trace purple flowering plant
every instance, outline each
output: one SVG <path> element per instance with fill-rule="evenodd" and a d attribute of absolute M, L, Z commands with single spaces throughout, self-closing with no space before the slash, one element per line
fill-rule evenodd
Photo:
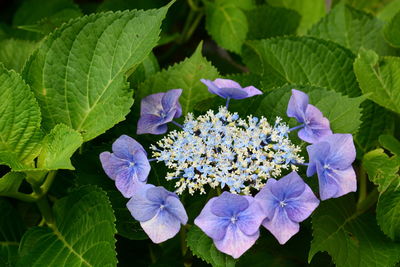
<path fill-rule="evenodd" d="M 300 125 L 291 128 L 278 116 L 271 125 L 265 117 L 260 118 L 249 115 L 246 120 L 240 118 L 238 113 L 229 111 L 230 99 L 238 100 L 263 94 L 260 90 L 252 86 L 242 88 L 236 81 L 225 79 L 217 79 L 213 81 L 201 79 L 211 93 L 227 100 L 225 106 L 220 106 L 217 112 L 210 110 L 196 117 L 191 113 L 186 114 L 183 123 L 175 121 L 183 114 L 179 100 L 183 89 L 173 89 L 163 93 L 157 93 L 144 97 L 141 102 L 141 111 L 137 126 L 137 134 L 149 133 L 158 135 L 166 132 L 168 123 L 174 124 L 175 128 L 150 147 L 152 158 L 147 158 L 147 154 L 139 143 L 130 137 L 122 136 L 113 143 L 113 153 L 103 152 L 100 157 L 104 170 L 109 177 L 116 181 L 117 188 L 129 200 L 127 206 L 134 219 L 139 221 L 143 230 L 154 243 L 160 243 L 172 238 L 181 231 L 181 227 L 188 228 L 188 216 L 180 198 L 188 193 L 189 198 L 197 192 L 210 196 L 201 211 L 192 222 L 211 238 L 217 250 L 238 259 L 256 243 L 260 236 L 260 228 L 266 228 L 282 246 L 300 231 L 300 223 L 308 218 L 319 205 L 320 201 L 340 197 L 350 192 L 355 192 L 357 187 L 355 174 L 352 164 L 355 159 L 355 148 L 351 134 L 334 134 L 330 128 L 329 121 L 318 108 L 310 104 L 308 94 L 293 88 L 287 107 L 287 115 L 296 119 Z M 163 163 L 168 169 L 165 179 L 175 184 L 174 192 L 167 191 L 164 187 L 146 183 L 150 162 L 155 165 Z M 308 163 L 300 153 L 302 147 L 293 143 L 289 135 L 296 130 L 301 140 L 307 141 Z M 306 170 L 307 177 L 317 174 L 320 191 L 314 192 L 298 172 Z"/>
<path fill-rule="evenodd" d="M 341 0 L 288 1 L 284 0 L 133 0 L 19 0 L 0 2 L 0 220 L 0 266 L 34 267 L 85 266 L 181 266 L 189 267 L 219 266 L 282 266 L 394 267 L 400 264 L 400 37 L 400 0 L 349 1 Z"/>

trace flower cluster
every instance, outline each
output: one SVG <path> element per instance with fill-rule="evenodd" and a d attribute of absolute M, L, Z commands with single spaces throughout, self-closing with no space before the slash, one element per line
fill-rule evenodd
<path fill-rule="evenodd" d="M 227 186 L 232 193 L 239 193 L 250 194 L 250 188 L 260 190 L 268 178 L 281 176 L 282 170 L 297 170 L 296 163 L 302 163 L 303 159 L 298 155 L 300 148 L 292 144 L 288 136 L 288 127 L 277 118 L 274 125 L 270 125 L 264 117 L 259 118 L 248 116 L 247 121 L 239 118 L 237 113 L 231 114 L 226 107 L 220 107 L 216 114 L 211 110 L 195 119 L 191 113 L 187 115 L 181 131 L 173 131 L 150 148 L 153 150 L 153 157 L 159 161 L 163 161 L 173 172 L 168 172 L 167 179 L 176 179 L 177 193 L 180 194 L 187 188 L 191 194 L 197 190 L 205 194 L 204 185 L 208 184 L 213 188 L 219 186 L 223 188 Z"/>
<path fill-rule="evenodd" d="M 111 179 L 115 180 L 116 186 L 126 198 L 130 198 L 126 206 L 153 242 L 160 243 L 175 236 L 188 221 L 185 209 L 178 196 L 187 190 L 192 195 L 196 190 L 206 194 L 207 187 L 218 188 L 217 192 L 224 191 L 208 201 L 194 222 L 207 235 L 212 238 L 217 249 L 235 258 L 239 257 L 253 245 L 260 236 L 260 226 L 265 227 L 282 245 L 300 230 L 299 223 L 307 219 L 321 202 L 310 188 L 297 173 L 299 166 L 307 165 L 306 176 L 313 176 L 316 172 L 319 182 L 319 195 L 321 200 L 338 197 L 356 190 L 356 178 L 352 164 L 355 159 L 355 149 L 351 134 L 335 134 L 331 131 L 329 121 L 318 108 L 310 104 L 308 95 L 293 88 L 286 115 L 295 119 L 301 124 L 291 129 L 278 117 L 272 125 L 263 117 L 249 116 L 245 119 L 240 118 L 238 114 L 228 112 L 230 99 L 236 100 L 263 94 L 260 90 L 252 86 L 243 88 L 236 82 L 225 79 L 218 79 L 211 81 L 201 79 L 210 92 L 226 99 L 226 105 L 215 112 L 211 110 L 197 117 L 190 113 L 186 115 L 182 125 L 174 120 L 182 116 L 182 109 L 178 101 L 183 89 L 176 89 L 163 93 L 154 94 L 142 99 L 141 110 L 137 133 L 163 134 L 167 132 L 167 124 L 171 122 L 182 129 L 170 132 L 158 142 L 150 147 L 153 159 L 148 159 L 146 152 L 141 145 L 132 138 L 124 135 L 116 140 L 112 147 L 113 153 L 104 152 L 99 156 L 105 172 Z M 174 181 L 177 188 L 175 192 L 170 192 L 160 186 L 156 186 L 146 183 L 150 170 L 150 161 L 158 163 L 162 162 L 170 169 L 165 179 Z M 299 154 L 301 148 L 293 144 L 289 138 L 289 134 L 297 129 L 299 138 L 309 143 L 307 150 L 309 157 L 308 164 Z"/>

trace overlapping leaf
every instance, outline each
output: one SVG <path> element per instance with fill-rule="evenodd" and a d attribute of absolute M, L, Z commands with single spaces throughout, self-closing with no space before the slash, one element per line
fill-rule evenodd
<path fill-rule="evenodd" d="M 0 163 L 6 164 L 13 168 L 20 168 L 33 165 L 33 159 L 37 156 L 39 152 L 42 135 L 40 128 L 41 118 L 39 107 L 30 89 L 16 72 L 7 70 L 4 66 L 0 64 L 0 98 L 4 101 L 0 101 Z"/>
<path fill-rule="evenodd" d="M 385 26 L 384 30 L 384 34 L 386 39 L 393 47 L 400 48 L 400 12 L 398 12 Z"/>
<path fill-rule="evenodd" d="M 392 239 L 396 240 L 400 240 L 400 189 L 398 183 L 394 183 L 388 187 L 387 190 L 380 195 L 376 210 L 377 214 L 377 220 L 379 225 L 384 233 Z M 398 174 L 397 179 L 400 180 L 400 176 Z"/>
<path fill-rule="evenodd" d="M 350 49 L 356 54 L 361 47 L 368 49 L 371 49 L 382 55 L 394 54 L 394 49 L 389 46 L 385 41 L 382 34 L 383 22 L 371 15 L 353 8 L 344 4 L 337 4 L 331 12 L 312 27 L 308 33 L 309 35 L 336 42 L 345 47 Z"/>
<path fill-rule="evenodd" d="M 124 119 L 133 102 L 132 96 L 133 92 L 129 88 L 125 75 L 128 70 L 134 68 L 143 61 L 157 43 L 161 22 L 165 15 L 168 7 L 164 7 L 158 10 L 113 12 L 95 14 L 73 20 L 49 36 L 30 59 L 24 70 L 24 77 L 31 86 L 40 104 L 43 116 L 43 128 L 48 131 L 59 123 L 63 123 L 83 134 L 84 142 L 92 139 Z"/>
<path fill-rule="evenodd" d="M 212 96 L 208 91 L 206 86 L 200 82 L 201 78 L 213 80 L 218 77 L 218 72 L 201 54 L 202 45 L 200 44 L 192 56 L 184 61 L 158 73 L 148 78 L 138 89 L 138 95 L 139 99 L 150 94 L 167 91 L 171 89 L 179 88 L 184 89 L 179 101 L 182 106 L 183 114 L 193 110 L 195 103 L 208 98 L 208 97 Z"/>
<path fill-rule="evenodd" d="M 21 71 L 26 61 L 31 54 L 34 50 L 37 45 L 35 42 L 26 40 L 14 39 L 6 39 L 1 41 L 0 42 L 0 62 L 2 62 L 7 69 L 12 69 L 18 72 Z"/>
<path fill-rule="evenodd" d="M 348 50 L 332 42 L 322 40 L 310 37 L 282 37 L 256 41 L 248 41 L 244 50 L 244 60 L 252 72 L 260 74 L 262 77 L 264 90 L 268 89 L 272 87 L 281 86 L 287 83 L 292 84 L 309 84 L 315 86 L 325 87 L 352 96 L 358 96 L 360 93 L 353 70 L 353 65 L 354 55 Z"/>
<path fill-rule="evenodd" d="M 385 57 L 380 60 L 377 54 L 371 50 L 362 50 L 355 61 L 354 66 L 355 73 L 361 89 L 365 96 L 371 100 L 384 107 L 400 114 L 400 58 L 396 57 Z"/>
<path fill-rule="evenodd" d="M 391 242 L 380 230 L 376 224 L 374 216 L 369 214 L 365 214 L 360 216 L 355 212 L 355 206 L 351 197 L 343 197 L 338 199 L 334 199 L 322 202 L 312 217 L 313 233 L 313 238 L 309 255 L 309 262 L 318 251 L 326 251 L 332 256 L 333 260 L 337 267 L 369 266 L 382 267 L 394 266 L 400 259 L 400 244 Z"/>
<path fill-rule="evenodd" d="M 85 186 L 73 192 L 68 196 L 57 201 L 54 207 L 55 223 L 51 228 L 45 227 L 36 227 L 30 228 L 22 238 L 20 249 L 20 259 L 17 266 L 35 266 L 39 267 L 44 266 L 116 266 L 117 262 L 115 248 L 115 243 L 114 234 L 116 233 L 114 224 L 115 218 L 109 201 L 104 191 L 92 186 Z"/>

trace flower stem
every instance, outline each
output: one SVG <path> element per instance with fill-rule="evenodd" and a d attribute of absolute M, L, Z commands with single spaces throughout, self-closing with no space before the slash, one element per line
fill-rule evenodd
<path fill-rule="evenodd" d="M 229 105 L 230 99 L 230 97 L 227 97 L 226 102 L 226 108 L 227 110 Z"/>
<path fill-rule="evenodd" d="M 182 125 L 175 121 L 171 121 L 173 124 L 183 129 L 183 125 Z"/>
<path fill-rule="evenodd" d="M 358 180 L 359 182 L 359 193 L 358 204 L 364 201 L 367 195 L 367 176 L 365 171 L 363 167 L 361 166 L 359 170 Z"/>
<path fill-rule="evenodd" d="M 370 192 L 362 201 L 357 203 L 357 213 L 360 214 L 364 213 L 366 211 L 376 203 L 379 197 L 379 193 L 376 187 L 375 189 Z"/>
<path fill-rule="evenodd" d="M 222 194 L 222 191 L 220 187 L 217 187 L 216 190 L 217 190 L 217 194 L 218 196 Z"/>
<path fill-rule="evenodd" d="M 288 132 L 290 132 L 296 130 L 300 128 L 303 128 L 304 126 L 304 124 L 300 124 L 302 125 L 299 125 L 288 130 Z"/>

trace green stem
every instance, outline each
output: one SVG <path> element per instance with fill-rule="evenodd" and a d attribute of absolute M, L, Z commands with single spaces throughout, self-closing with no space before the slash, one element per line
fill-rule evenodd
<path fill-rule="evenodd" d="M 186 33 L 182 38 L 183 42 L 185 42 L 189 40 L 193 34 L 195 30 L 196 30 L 204 14 L 203 12 L 199 12 L 195 18 L 189 29 L 188 29 Z"/>
<path fill-rule="evenodd" d="M 217 187 L 216 191 L 217 189 L 217 194 L 218 196 L 222 194 L 222 191 L 220 187 Z"/>
<path fill-rule="evenodd" d="M 365 171 L 363 167 L 361 165 L 359 172 L 358 178 L 359 182 L 359 194 L 358 203 L 360 203 L 364 201 L 367 195 L 367 176 Z"/>
<path fill-rule="evenodd" d="M 195 4 L 193 0 L 187 0 L 187 2 L 189 6 L 191 9 L 191 10 L 196 11 L 202 10 L 202 8 L 198 7 L 196 3 Z"/>
<path fill-rule="evenodd" d="M 190 10 L 189 14 L 186 19 L 181 35 L 182 36 L 178 39 L 178 43 L 181 44 L 185 39 L 188 31 L 192 23 L 195 18 L 195 16 L 194 18 L 196 12 L 194 10 Z"/>
<path fill-rule="evenodd" d="M 34 193 L 30 194 L 28 194 L 17 192 L 9 192 L 2 194 L 2 196 L 14 198 L 25 202 L 35 202 L 38 200 L 38 196 Z"/>
<path fill-rule="evenodd" d="M 54 225 L 54 218 L 53 213 L 46 195 L 45 195 L 41 197 L 36 203 L 42 215 L 43 219 L 48 226 L 50 227 Z"/>
<path fill-rule="evenodd" d="M 186 226 L 182 226 L 184 227 L 181 227 L 180 232 L 180 236 L 181 250 L 183 258 L 185 256 L 187 252 L 186 237 Z"/>
<path fill-rule="evenodd" d="M 364 213 L 366 211 L 374 205 L 377 201 L 379 197 L 379 193 L 377 189 L 378 188 L 376 188 L 367 195 L 361 202 L 358 202 L 357 207 L 357 213 L 360 214 Z"/>

